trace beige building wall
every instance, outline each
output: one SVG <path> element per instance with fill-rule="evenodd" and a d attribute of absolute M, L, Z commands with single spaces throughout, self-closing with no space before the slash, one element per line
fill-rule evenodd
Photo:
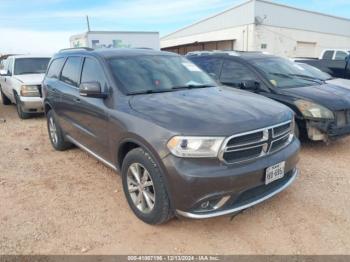
<path fill-rule="evenodd" d="M 321 33 L 309 31 L 262 25 L 260 25 L 255 27 L 255 43 L 253 48 L 257 51 L 265 51 L 275 55 L 289 57 L 307 56 L 303 54 L 309 53 L 308 57 L 319 57 L 323 50 L 329 48 L 343 49 L 350 50 L 350 37 L 346 36 Z"/>

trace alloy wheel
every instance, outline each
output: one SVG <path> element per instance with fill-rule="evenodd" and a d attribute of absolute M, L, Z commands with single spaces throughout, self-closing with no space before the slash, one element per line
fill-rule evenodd
<path fill-rule="evenodd" d="M 153 210 L 155 203 L 155 194 L 154 185 L 151 177 L 147 169 L 142 165 L 138 163 L 134 163 L 130 165 L 127 173 L 127 180 L 128 192 L 132 200 L 134 205 L 136 206 L 138 210 L 145 214 L 149 213 Z"/>
<path fill-rule="evenodd" d="M 54 121 L 52 117 L 50 117 L 49 120 L 49 131 L 51 140 L 54 145 L 56 145 L 58 141 L 57 128 Z"/>

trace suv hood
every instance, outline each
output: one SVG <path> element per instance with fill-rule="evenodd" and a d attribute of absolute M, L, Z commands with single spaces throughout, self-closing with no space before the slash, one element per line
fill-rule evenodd
<path fill-rule="evenodd" d="M 335 78 L 333 79 L 325 81 L 329 84 L 336 85 L 337 85 L 341 87 L 347 88 L 350 89 L 350 80 L 348 79 Z"/>
<path fill-rule="evenodd" d="M 337 86 L 329 84 L 322 84 L 324 85 L 311 86 L 294 88 L 282 89 L 278 90 L 279 93 L 301 99 L 305 99 L 310 101 L 321 105 L 326 107 L 331 110 L 341 110 L 350 108 L 350 91 L 342 87 Z"/>
<path fill-rule="evenodd" d="M 261 96 L 247 92 L 224 87 L 214 87 L 212 88 L 185 90 L 163 93 L 154 94 L 136 95 L 130 99 L 130 105 L 132 109 L 154 121 L 157 124 L 169 130 L 177 132 L 184 135 L 203 135 L 226 136 L 262 128 L 287 121 L 292 118 L 292 111 L 283 105 Z"/>
<path fill-rule="evenodd" d="M 23 75 L 14 75 L 14 79 L 15 78 L 24 84 L 31 85 L 41 85 L 42 82 L 44 78 L 45 74 L 27 74 Z"/>

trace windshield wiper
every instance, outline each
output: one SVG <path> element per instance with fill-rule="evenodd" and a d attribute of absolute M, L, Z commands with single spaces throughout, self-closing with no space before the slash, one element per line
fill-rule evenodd
<path fill-rule="evenodd" d="M 130 92 L 126 93 L 129 95 L 150 94 L 161 93 L 167 92 L 171 92 L 175 90 L 187 89 L 202 88 L 213 87 L 213 85 L 206 84 L 200 85 L 195 85 L 189 84 L 191 85 L 178 86 L 174 86 L 169 89 L 165 89 L 153 90 L 154 89 L 145 90 Z"/>
<path fill-rule="evenodd" d="M 298 74 L 291 74 L 289 75 L 293 76 L 303 79 L 318 83 L 322 83 L 325 82 L 321 79 L 306 75 Z"/>
<path fill-rule="evenodd" d="M 174 86 L 170 89 L 173 90 L 188 89 L 203 88 L 213 87 L 213 85 L 206 84 L 198 85 L 193 84 L 189 84 L 189 85 L 178 86 Z"/>
<path fill-rule="evenodd" d="M 269 74 L 284 77 L 289 79 L 293 79 L 297 78 L 306 80 L 312 82 L 320 84 L 324 83 L 323 82 L 322 80 L 309 76 L 300 74 L 287 74 L 281 73 L 269 72 Z"/>
<path fill-rule="evenodd" d="M 173 90 L 169 89 L 155 90 L 151 90 L 152 89 L 148 90 L 144 90 L 138 91 L 128 92 L 127 95 L 133 95 L 148 94 L 162 93 L 166 92 L 170 92 Z"/>

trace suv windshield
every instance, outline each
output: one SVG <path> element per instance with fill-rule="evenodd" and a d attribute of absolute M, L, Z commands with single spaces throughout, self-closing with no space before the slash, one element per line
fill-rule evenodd
<path fill-rule="evenodd" d="M 162 92 L 166 92 L 189 88 L 200 88 L 216 86 L 217 84 L 204 72 L 191 62 L 184 58 L 179 56 L 159 55 L 156 56 L 145 55 L 141 56 L 121 57 L 109 59 L 109 62 L 114 75 L 117 81 L 121 83 L 127 94 L 155 93 Z"/>
<path fill-rule="evenodd" d="M 274 86 L 282 88 L 287 88 L 308 86 L 320 84 L 322 83 L 318 79 L 311 76 L 306 72 L 307 71 L 298 65 L 298 64 L 286 59 L 282 58 L 269 58 L 267 59 L 258 59 L 252 62 L 254 65 L 263 71 L 263 72 L 267 78 Z"/>
<path fill-rule="evenodd" d="M 47 67 L 50 60 L 50 58 L 17 58 L 15 61 L 14 75 L 33 74 L 42 74 L 46 72 Z"/>
<path fill-rule="evenodd" d="M 307 64 L 302 63 L 298 63 L 298 65 L 306 71 L 305 73 L 310 76 L 324 81 L 332 79 L 332 76 L 327 73 L 326 73 L 322 71 L 317 68 Z"/>

